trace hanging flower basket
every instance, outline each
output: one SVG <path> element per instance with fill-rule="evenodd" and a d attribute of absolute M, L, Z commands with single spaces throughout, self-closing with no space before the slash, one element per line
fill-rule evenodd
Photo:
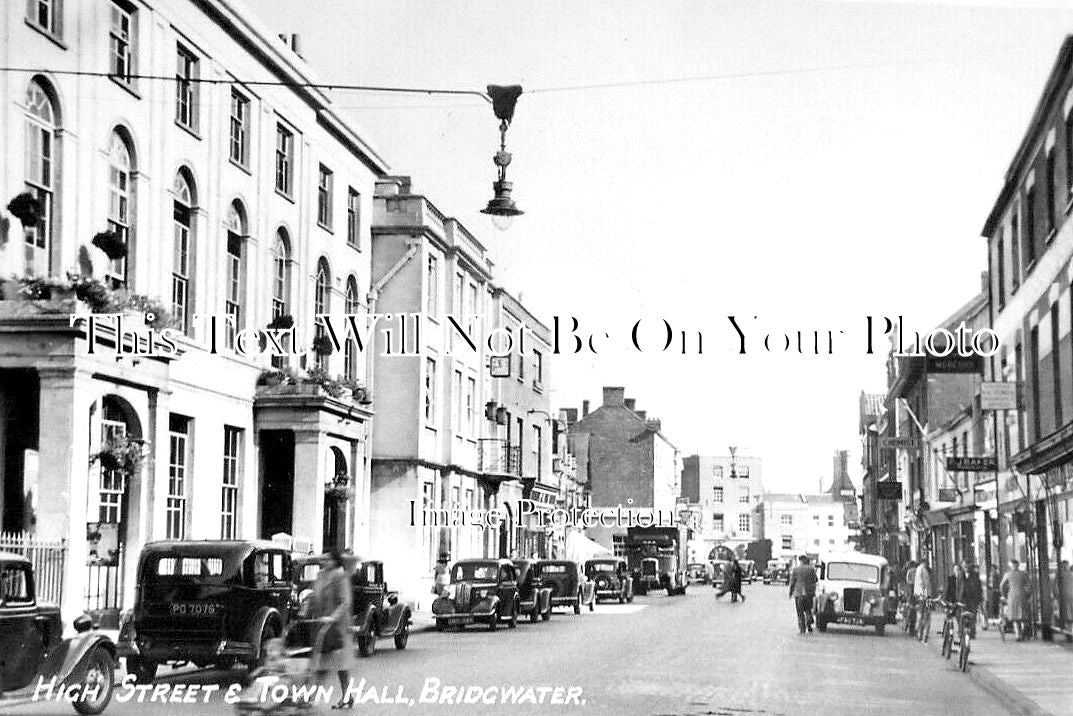
<path fill-rule="evenodd" d="M 334 347 L 329 337 L 325 333 L 317 336 L 313 339 L 312 347 L 315 354 L 322 357 L 331 355 L 334 351 Z"/>
<path fill-rule="evenodd" d="M 325 496 L 341 500 L 349 500 L 352 494 L 349 477 L 345 474 L 340 474 L 325 483 Z"/>
<path fill-rule="evenodd" d="M 128 248 L 126 242 L 122 240 L 118 234 L 112 231 L 105 231 L 96 234 L 91 243 L 102 251 L 109 259 L 116 260 L 126 257 L 128 253 Z"/>
<path fill-rule="evenodd" d="M 128 476 L 134 474 L 138 469 L 143 458 L 146 444 L 144 440 L 120 438 L 116 440 L 107 442 L 103 445 L 100 451 L 90 456 L 90 464 L 99 463 L 103 470 L 120 472 Z"/>
<path fill-rule="evenodd" d="M 29 192 L 23 192 L 14 197 L 7 206 L 8 211 L 18 219 L 24 228 L 30 228 L 36 226 L 40 221 L 42 217 L 42 208 L 40 200 Z"/>
<path fill-rule="evenodd" d="M 274 318 L 266 327 L 271 330 L 286 330 L 292 328 L 294 325 L 294 321 L 292 316 L 288 314 L 284 314 Z"/>

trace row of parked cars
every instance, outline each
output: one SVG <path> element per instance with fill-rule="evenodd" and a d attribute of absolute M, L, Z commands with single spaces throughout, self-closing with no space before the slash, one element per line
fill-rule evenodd
<path fill-rule="evenodd" d="M 74 621 L 75 636 L 65 640 L 58 607 L 37 602 L 32 564 L 22 556 L 0 552 L 0 706 L 28 701 L 39 678 L 74 688 L 72 706 L 81 714 L 100 714 L 112 698 L 117 660 L 124 659 L 126 670 L 139 683 L 152 683 L 161 664 L 229 669 L 242 664 L 256 668 L 263 662 L 269 642 L 283 635 L 289 623 L 303 613 L 321 567 L 318 557 L 292 554 L 285 545 L 263 541 L 168 541 L 147 544 L 139 559 L 134 609 L 123 615 L 116 643 L 95 629 L 87 614 Z M 493 631 L 502 622 L 513 628 L 523 616 L 533 622 L 549 619 L 554 609 L 593 610 L 598 600 L 633 601 L 633 581 L 624 559 L 606 558 L 579 563 L 563 560 L 463 559 L 449 568 L 450 581 L 432 606 L 438 629 L 480 622 Z M 380 639 L 391 639 L 397 649 L 406 649 L 413 620 L 412 608 L 387 587 L 382 562 L 371 560 L 351 565 L 353 632 L 360 655 L 372 656 Z"/>
<path fill-rule="evenodd" d="M 466 559 L 456 562 L 449 569 L 449 582 L 432 605 L 437 628 L 442 631 L 451 626 L 462 626 L 472 623 L 484 624 L 493 632 L 502 621 L 513 629 L 523 616 L 533 622 L 549 619 L 554 608 L 569 608 L 579 615 L 585 606 L 591 612 L 599 599 L 615 599 L 620 603 L 633 602 L 633 584 L 624 560 L 613 558 L 587 560 L 583 565 L 567 560 Z"/>

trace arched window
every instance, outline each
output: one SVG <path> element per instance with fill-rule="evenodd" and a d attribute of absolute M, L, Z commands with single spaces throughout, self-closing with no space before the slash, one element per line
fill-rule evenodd
<path fill-rule="evenodd" d="M 116 129 L 111 136 L 109 151 L 109 201 L 108 220 L 110 229 L 127 247 L 127 255 L 111 260 L 107 273 L 107 278 L 114 288 L 128 285 L 130 278 L 128 274 L 128 264 L 131 254 L 133 235 L 134 183 L 135 167 L 129 141 Z"/>
<path fill-rule="evenodd" d="M 348 334 L 344 346 L 344 372 L 346 377 L 356 381 L 358 372 L 357 357 L 357 344 L 354 336 Z M 345 312 L 348 316 L 357 314 L 360 307 L 357 279 L 353 276 L 348 277 L 345 298 Z"/>
<path fill-rule="evenodd" d="M 326 259 L 322 257 L 318 263 L 315 286 L 314 299 L 314 318 L 319 315 L 328 314 L 330 310 L 331 275 L 330 268 Z M 327 369 L 327 353 L 322 351 L 316 351 L 315 358 L 317 366 Z M 327 332 L 322 322 L 316 321 L 316 336 L 321 339 L 327 336 Z"/>
<path fill-rule="evenodd" d="M 38 78 L 34 78 L 28 86 L 26 96 L 26 190 L 39 201 L 40 215 L 39 223 L 24 234 L 27 246 L 26 259 L 26 272 L 32 275 L 47 275 L 50 270 L 50 256 L 52 248 L 55 204 L 56 179 L 58 166 L 57 113 L 49 92 Z"/>
<path fill-rule="evenodd" d="M 243 328 L 246 315 L 245 305 L 246 255 L 245 238 L 248 234 L 246 215 L 242 203 L 236 200 L 229 207 L 226 223 L 227 237 L 227 246 L 225 298 L 225 311 L 233 322 L 233 328 L 230 324 L 227 329 L 227 346 L 233 347 L 235 333 Z"/>
<path fill-rule="evenodd" d="M 189 333 L 193 298 L 193 273 L 194 251 L 193 210 L 196 203 L 196 196 L 191 178 L 185 169 L 181 169 L 176 175 L 173 186 L 173 211 L 174 221 L 172 295 L 172 315 L 180 331 Z"/>
<path fill-rule="evenodd" d="M 289 236 L 284 228 L 280 227 L 277 231 L 272 250 L 272 321 L 288 314 L 290 291 L 290 273 L 291 269 Z M 286 357 L 279 355 L 273 355 L 271 359 L 272 365 L 280 369 L 286 365 Z"/>

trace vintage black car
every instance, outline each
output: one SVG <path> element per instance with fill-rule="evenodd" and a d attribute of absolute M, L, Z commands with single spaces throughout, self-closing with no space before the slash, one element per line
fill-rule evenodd
<path fill-rule="evenodd" d="M 354 560 L 353 564 L 343 565 L 351 572 L 352 600 L 354 619 L 353 633 L 360 654 L 366 657 L 374 654 L 377 638 L 392 638 L 397 649 L 406 649 L 412 623 L 412 611 L 410 606 L 400 602 L 398 592 L 389 591 L 384 580 L 383 563 L 375 560 L 363 561 Z M 300 605 L 311 597 L 313 586 L 320 569 L 320 557 L 304 556 L 293 560 L 294 581 L 299 593 Z"/>
<path fill-rule="evenodd" d="M 56 689 L 71 687 L 69 703 L 79 714 L 99 714 L 108 706 L 114 690 L 115 646 L 108 637 L 95 631 L 89 615 L 82 615 L 72 623 L 77 635 L 69 639 L 62 638 L 63 627 L 58 606 L 39 603 L 36 598 L 33 566 L 28 559 L 12 553 L 0 552 L 0 708 L 33 702 L 33 694 L 39 683 L 49 684 L 55 678 Z"/>
<path fill-rule="evenodd" d="M 450 571 L 450 580 L 445 593 L 433 602 L 432 609 L 436 622 L 437 629 L 442 631 L 452 625 L 462 626 L 472 621 L 487 624 L 489 630 L 495 630 L 500 620 L 506 619 L 510 628 L 516 627 L 520 611 L 517 574 L 514 564 L 508 559 L 463 559 L 452 565 Z"/>
<path fill-rule="evenodd" d="M 788 584 L 789 582 L 790 567 L 789 563 L 781 560 L 769 560 L 766 568 L 763 574 L 762 581 L 765 584 L 773 584 L 777 583 Z"/>
<path fill-rule="evenodd" d="M 701 563 L 688 563 L 686 573 L 686 577 L 689 584 L 697 583 L 706 584 L 711 583 L 711 573 L 708 565 Z"/>
<path fill-rule="evenodd" d="M 593 611 L 595 603 L 595 585 L 586 576 L 576 562 L 565 560 L 540 560 L 535 563 L 535 567 L 544 584 L 551 588 L 551 607 L 572 607 L 575 614 L 580 614 L 582 605 L 588 605 L 589 611 Z"/>
<path fill-rule="evenodd" d="M 528 615 L 531 622 L 535 622 L 539 619 L 549 620 L 552 612 L 551 597 L 551 588 L 544 585 L 531 560 L 513 560 L 517 571 L 520 615 Z"/>
<path fill-rule="evenodd" d="M 134 609 L 124 615 L 120 628 L 118 654 L 126 659 L 126 669 L 140 683 L 152 682 L 159 664 L 181 662 L 227 669 L 241 663 L 254 667 L 260 664 L 268 641 L 281 635 L 296 607 L 297 595 L 292 579 L 291 556 L 283 546 L 265 541 L 166 541 L 147 544 L 141 552 L 137 573 L 137 586 Z"/>
<path fill-rule="evenodd" d="M 633 583 L 625 560 L 617 558 L 608 557 L 587 560 L 584 564 L 585 575 L 594 583 L 595 600 L 608 599 L 617 599 L 620 604 L 634 601 Z"/>

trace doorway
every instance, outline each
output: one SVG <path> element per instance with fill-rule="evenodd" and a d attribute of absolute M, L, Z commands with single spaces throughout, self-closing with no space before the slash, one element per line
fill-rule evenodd
<path fill-rule="evenodd" d="M 272 535 L 279 533 L 293 534 L 294 461 L 295 449 L 294 432 L 287 430 L 261 430 L 260 441 L 262 460 L 262 482 L 260 510 L 261 515 L 260 538 L 271 539 Z"/>

